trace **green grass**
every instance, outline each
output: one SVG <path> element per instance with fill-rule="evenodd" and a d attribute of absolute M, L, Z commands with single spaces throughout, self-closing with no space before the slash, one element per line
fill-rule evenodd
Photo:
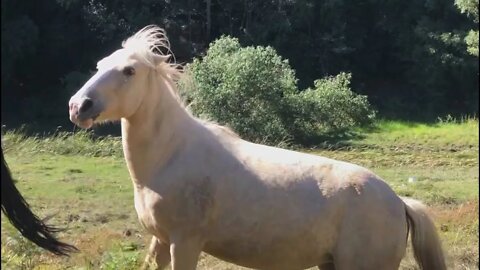
<path fill-rule="evenodd" d="M 4 151 L 7 152 L 11 150 L 25 155 L 43 153 L 61 155 L 80 155 L 90 157 L 123 157 L 121 138 L 109 136 L 98 138 L 94 136 L 92 132 L 83 130 L 78 131 L 74 133 L 68 132 L 54 132 L 48 136 L 40 135 L 27 137 L 22 129 L 17 130 L 10 130 L 2 131 L 2 142 L 4 146 Z"/>
<path fill-rule="evenodd" d="M 132 185 L 123 158 L 120 138 L 96 138 L 86 131 L 74 133 L 55 133 L 49 136 L 27 137 L 20 131 L 3 131 L 2 142 L 7 161 L 17 182 L 18 187 L 40 217 L 51 216 L 49 223 L 67 227 L 67 231 L 60 234 L 61 238 L 77 245 L 82 251 L 69 258 L 57 258 L 37 248 L 19 236 L 6 219 L 2 217 L 2 267 L 9 269 L 117 269 L 137 269 L 143 260 L 150 237 L 139 225 L 134 208 Z M 468 119 L 463 121 L 445 121 L 434 124 L 382 121 L 378 122 L 373 128 L 356 130 L 358 137 L 346 143 L 346 147 L 334 150 L 318 149 L 304 151 L 354 163 L 367 167 L 386 180 L 399 195 L 410 196 L 423 200 L 431 206 L 447 254 L 449 269 L 478 269 L 478 120 Z M 202 254 L 198 269 L 244 269 Z M 410 250 L 400 269 L 416 269 Z M 411 177 L 416 177 L 414 184 L 407 181 Z"/>
<path fill-rule="evenodd" d="M 463 148 L 472 148 L 478 145 L 478 140 L 479 132 L 477 119 L 466 119 L 459 122 L 451 120 L 449 121 L 442 121 L 432 124 L 398 121 L 379 121 L 371 128 L 359 130 L 367 135 L 364 139 L 352 142 L 357 145 L 364 145 L 382 147 L 391 147 L 428 148 L 432 150 L 439 150 L 444 149 L 451 150 L 455 150 Z"/>

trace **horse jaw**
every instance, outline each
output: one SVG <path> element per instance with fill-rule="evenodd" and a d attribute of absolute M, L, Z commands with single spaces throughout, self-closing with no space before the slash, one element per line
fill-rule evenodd
<path fill-rule="evenodd" d="M 73 114 L 70 114 L 70 121 L 81 128 L 85 129 L 89 129 L 93 126 L 94 122 L 94 120 L 93 118 L 89 118 L 84 120 L 80 120 L 77 115 Z"/>

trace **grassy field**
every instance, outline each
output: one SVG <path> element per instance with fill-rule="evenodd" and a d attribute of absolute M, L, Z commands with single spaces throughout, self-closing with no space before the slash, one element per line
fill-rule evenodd
<path fill-rule="evenodd" d="M 62 239 L 75 244 L 82 251 L 69 258 L 57 258 L 37 248 L 22 238 L 10 225 L 2 216 L 1 267 L 8 269 L 137 269 L 143 260 L 150 235 L 146 234 L 138 224 L 133 203 L 132 186 L 123 160 L 120 139 L 110 137 L 92 140 L 86 132 L 80 132 L 73 135 L 60 133 L 47 137 L 24 137 L 21 132 L 3 130 L 2 142 L 7 160 L 19 188 L 40 217 L 50 216 L 49 223 L 65 226 L 69 230 L 59 235 Z M 303 151 L 355 163 L 371 169 L 387 181 L 399 195 L 408 196 L 423 200 L 430 206 L 440 233 L 447 256 L 449 269 L 478 269 L 479 213 L 478 153 L 479 145 L 478 120 L 466 120 L 459 123 L 452 121 L 429 124 L 381 121 L 373 128 L 357 130 L 355 138 L 338 145 L 326 146 L 319 149 L 304 149 Z M 202 253 L 198 269 L 246 269 L 225 263 Z M 417 269 L 409 249 L 400 269 Z M 413 183 L 408 182 L 409 178 L 416 179 Z"/>

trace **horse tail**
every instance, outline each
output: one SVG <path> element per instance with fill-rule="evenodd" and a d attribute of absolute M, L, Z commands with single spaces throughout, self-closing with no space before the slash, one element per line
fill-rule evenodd
<path fill-rule="evenodd" d="M 9 169 L 5 161 L 3 153 L 3 149 L 1 149 L 1 157 L 2 161 L 1 168 L 1 207 L 2 211 L 7 217 L 15 228 L 26 238 L 40 247 L 45 249 L 57 255 L 61 255 L 68 256 L 68 253 L 78 251 L 76 247 L 59 241 L 55 238 L 54 234 L 62 230 L 62 229 L 47 225 L 34 214 L 32 212 L 28 204 L 15 186 Z"/>
<path fill-rule="evenodd" d="M 439 237 L 432 219 L 428 216 L 426 207 L 419 201 L 408 198 L 402 198 L 405 204 L 406 213 L 408 225 L 411 229 L 411 239 L 415 258 L 422 270 L 442 270 L 447 269 Z"/>

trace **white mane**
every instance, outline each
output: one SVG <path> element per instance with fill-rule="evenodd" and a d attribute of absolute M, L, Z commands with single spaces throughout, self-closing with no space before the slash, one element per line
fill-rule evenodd
<path fill-rule="evenodd" d="M 165 30 L 155 25 L 148 25 L 137 32 L 137 33 L 130 37 L 122 43 L 122 47 L 126 49 L 134 52 L 144 60 L 146 64 L 147 64 L 153 68 L 156 68 L 154 63 L 154 55 L 164 55 L 161 50 L 163 49 L 173 56 L 173 54 L 170 48 L 170 44 L 165 32 Z"/>
<path fill-rule="evenodd" d="M 137 32 L 122 43 L 123 48 L 134 53 L 147 65 L 158 72 L 156 73 L 166 78 L 168 83 L 172 86 L 172 93 L 183 107 L 183 102 L 180 97 L 178 91 L 175 81 L 179 79 L 182 74 L 181 66 L 175 63 L 175 57 L 170 48 L 170 44 L 165 32 L 165 30 L 155 25 L 148 25 Z M 159 64 L 155 64 L 154 56 L 158 55 L 169 56 L 173 58 L 173 63 L 166 62 L 162 62 Z M 168 53 L 169 54 L 163 54 L 162 49 Z"/>

